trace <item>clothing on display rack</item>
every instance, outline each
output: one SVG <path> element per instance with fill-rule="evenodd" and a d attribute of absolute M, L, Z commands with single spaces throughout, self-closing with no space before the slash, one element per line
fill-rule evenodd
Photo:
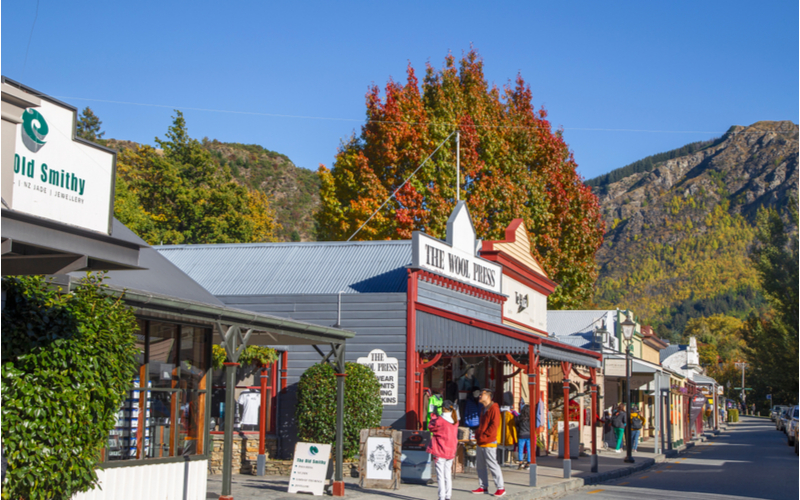
<path fill-rule="evenodd" d="M 241 393 L 238 399 L 238 404 L 243 406 L 240 423 L 242 425 L 255 426 L 259 424 L 259 411 L 261 404 L 261 396 L 260 391 L 251 389 L 249 389 L 242 393 Z"/>

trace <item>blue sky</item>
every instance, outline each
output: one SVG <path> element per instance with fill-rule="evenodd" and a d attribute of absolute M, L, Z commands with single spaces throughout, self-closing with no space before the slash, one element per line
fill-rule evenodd
<path fill-rule="evenodd" d="M 330 166 L 340 141 L 361 128 L 365 112 L 364 97 L 370 83 L 383 86 L 390 77 L 403 81 L 409 61 L 421 74 L 427 61 L 440 68 L 448 50 L 458 57 L 473 44 L 484 59 L 487 79 L 500 86 L 520 73 L 532 88 L 534 103 L 545 106 L 553 125 L 562 127 L 584 178 L 590 178 L 654 153 L 720 135 L 732 125 L 747 125 L 762 120 L 798 120 L 798 1 L 542 2 L 184 2 L 70 2 L 47 0 L 35 0 L 2 3 L 2 74 L 81 108 L 89 105 L 101 119 L 107 137 L 149 143 L 165 134 L 175 107 L 184 111 L 191 136 L 261 145 L 289 156 L 299 166 L 315 169 L 320 162 Z"/>

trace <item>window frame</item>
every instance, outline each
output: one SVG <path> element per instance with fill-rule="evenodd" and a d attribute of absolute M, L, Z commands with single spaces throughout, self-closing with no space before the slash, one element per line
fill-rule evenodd
<path fill-rule="evenodd" d="M 211 389 L 210 385 L 213 375 L 212 359 L 213 325 L 137 315 L 137 318 L 144 328 L 137 333 L 144 335 L 144 362 L 138 369 L 139 386 L 132 384 L 128 392 L 139 391 L 139 399 L 137 405 L 139 418 L 136 433 L 136 442 L 137 454 L 136 458 L 113 460 L 108 460 L 108 454 L 105 446 L 98 465 L 104 469 L 120 467 L 150 465 L 201 460 L 208 460 L 212 454 L 208 447 L 213 444 L 210 437 Z M 171 431 L 169 438 L 170 449 L 175 455 L 164 457 L 143 457 L 145 450 L 145 437 L 144 424 L 148 410 L 146 402 L 148 392 L 170 393 L 170 415 L 180 414 L 181 393 L 195 392 L 202 399 L 203 409 L 202 424 L 197 438 L 203 452 L 189 455 L 177 455 L 180 439 L 180 426 L 177 419 L 170 418 Z M 151 326 L 153 322 L 173 325 L 173 333 L 175 340 L 175 365 L 173 379 L 177 384 L 172 387 L 148 387 L 150 372 L 150 352 Z M 198 388 L 180 388 L 181 359 L 180 354 L 183 328 L 193 328 L 203 330 L 206 348 L 204 354 L 206 368 Z M 153 447 L 154 436 L 150 436 Z"/>

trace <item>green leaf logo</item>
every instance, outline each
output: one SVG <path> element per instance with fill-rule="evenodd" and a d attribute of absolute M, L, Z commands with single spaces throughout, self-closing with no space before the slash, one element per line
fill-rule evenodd
<path fill-rule="evenodd" d="M 311 446 L 309 449 L 311 456 L 314 456 L 319 453 L 319 449 L 315 446 Z"/>
<path fill-rule="evenodd" d="M 45 139 L 49 131 L 49 128 L 43 116 L 36 110 L 32 108 L 28 108 L 23 112 L 22 121 L 22 139 L 25 146 L 32 152 L 38 152 L 46 143 Z"/>

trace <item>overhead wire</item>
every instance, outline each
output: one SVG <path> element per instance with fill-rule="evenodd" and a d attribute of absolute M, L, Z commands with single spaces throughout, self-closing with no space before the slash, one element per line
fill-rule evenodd
<path fill-rule="evenodd" d="M 396 194 L 425 164 L 456 132 L 455 130 L 449 134 L 447 138 L 440 143 L 437 147 L 414 171 L 411 175 L 407 177 L 383 203 L 379 208 L 375 210 L 372 214 L 346 241 L 351 241 L 354 236 L 383 208 Z"/>
<path fill-rule="evenodd" d="M 271 113 L 252 111 L 246 111 L 193 107 L 111 100 L 68 96 L 52 96 L 59 99 L 68 100 L 76 100 L 114 104 L 186 110 L 230 114 L 313 120 L 332 121 L 343 121 L 352 122 L 415 125 L 438 126 L 461 126 L 457 123 L 449 122 L 422 122 L 403 120 L 383 120 L 317 116 Z M 717 131 L 679 130 L 655 130 L 641 129 L 607 128 L 566 127 L 562 130 L 582 131 L 626 132 L 645 133 L 712 134 L 721 134 L 725 132 Z M 531 129 L 536 127 L 520 125 L 495 125 L 478 123 L 468 126 L 476 128 L 511 129 Z"/>

